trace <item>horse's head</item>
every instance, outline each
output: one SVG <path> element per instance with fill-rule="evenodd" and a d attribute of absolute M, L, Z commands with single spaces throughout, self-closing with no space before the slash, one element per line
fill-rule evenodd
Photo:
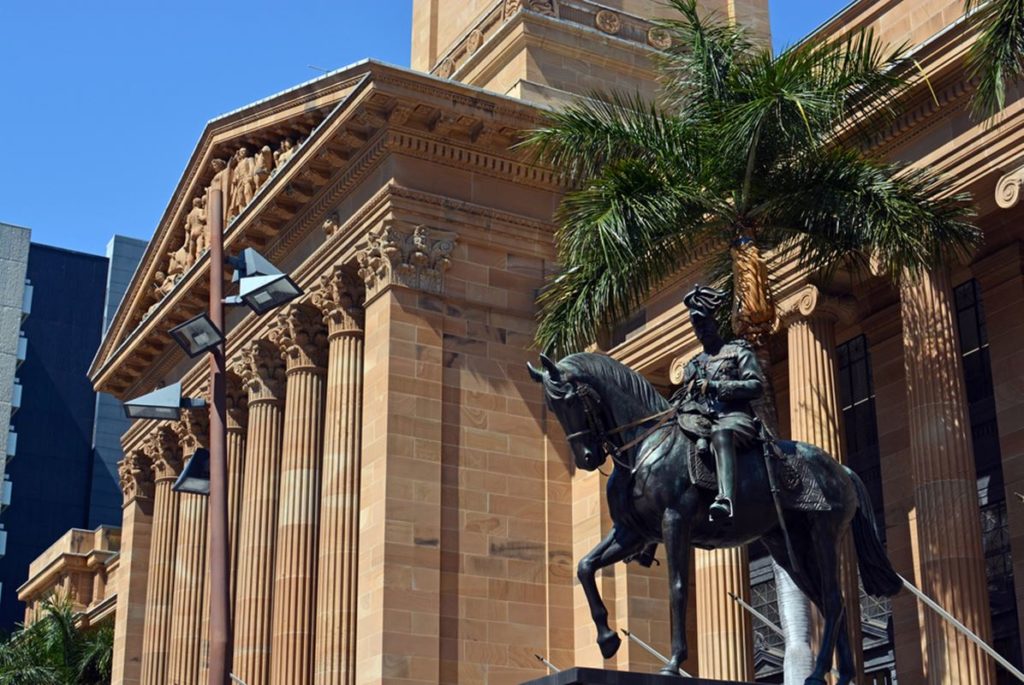
<path fill-rule="evenodd" d="M 602 466 L 607 457 L 605 445 L 607 425 L 601 397 L 591 386 L 574 378 L 572 373 L 542 354 L 541 361 L 544 369 L 540 370 L 527 363 L 532 378 L 544 386 L 546 403 L 561 423 L 571 447 L 577 467 L 591 472 Z"/>

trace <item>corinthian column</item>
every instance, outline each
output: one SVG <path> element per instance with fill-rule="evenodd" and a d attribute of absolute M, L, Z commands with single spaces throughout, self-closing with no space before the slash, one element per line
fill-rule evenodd
<path fill-rule="evenodd" d="M 917 520 L 917 556 L 920 572 L 918 583 L 924 591 L 984 639 L 990 638 L 991 626 L 978 509 L 975 469 L 969 431 L 963 377 L 954 326 L 952 295 L 947 274 L 943 271 L 906 278 L 901 287 L 901 310 L 907 381 L 907 405 L 910 429 L 910 449 Z M 985 654 L 934 612 L 926 611 L 924 625 L 926 638 L 925 671 L 928 683 L 970 685 L 995 682 L 992 663 Z"/>
<path fill-rule="evenodd" d="M 171 622 L 170 651 L 168 670 L 168 683 L 179 685 L 199 685 L 204 651 L 202 647 L 208 633 L 207 617 L 208 590 L 206 574 L 207 542 L 207 496 L 178 492 L 178 529 Z M 201 410 L 185 413 L 176 427 L 183 453 L 191 456 L 197 449 L 206 445 L 208 414 Z"/>
<path fill-rule="evenodd" d="M 278 316 L 273 334 L 286 361 L 286 398 L 274 582 L 272 629 L 272 685 L 288 685 L 311 682 L 313 671 L 319 500 L 323 431 L 326 336 L 320 312 L 309 305 L 297 304 L 289 307 Z"/>
<path fill-rule="evenodd" d="M 359 305 L 362 298 L 362 284 L 347 275 L 339 265 L 323 277 L 314 300 L 323 313 L 328 329 L 329 350 L 326 386 L 325 426 L 320 505 L 316 641 L 314 682 L 318 685 L 342 685 L 354 682 L 355 632 L 354 620 L 357 595 L 357 550 L 362 402 L 363 347 L 363 313 Z"/>
<path fill-rule="evenodd" d="M 248 685 L 267 685 L 269 681 L 274 557 L 277 521 L 277 504 L 281 460 L 284 384 L 284 363 L 275 345 L 261 340 L 250 343 L 242 353 L 234 368 L 243 381 L 248 394 L 248 422 L 238 552 L 234 640 L 234 672 Z"/>
<path fill-rule="evenodd" d="M 181 455 L 177 437 L 168 425 L 162 425 L 146 442 L 144 449 L 152 464 L 154 485 L 154 495 L 152 536 L 142 653 L 142 685 L 164 685 L 167 681 L 168 656 L 170 644 L 171 607 L 175 588 L 174 574 L 178 527 L 178 495 L 170 489 L 181 469 Z"/>
<path fill-rule="evenodd" d="M 115 614 L 112 665 L 112 681 L 121 685 L 139 685 L 141 677 L 142 638 L 144 633 L 145 605 L 147 592 L 154 492 L 151 460 L 144 450 L 125 450 L 125 456 L 118 466 L 120 484 L 124 495 L 118 581 L 116 589 L 117 603 Z"/>
<path fill-rule="evenodd" d="M 791 438 L 819 446 L 841 463 L 845 463 L 844 437 L 837 379 L 836 340 L 836 323 L 848 308 L 848 303 L 823 295 L 814 285 L 807 285 L 781 307 L 787 328 L 789 372 Z M 846 619 L 858 682 L 864 679 L 858 574 L 851 538 L 847 536 L 841 545 L 840 586 L 845 599 Z"/>
<path fill-rule="evenodd" d="M 232 596 L 230 606 L 234 607 L 237 590 L 238 556 L 244 477 L 243 466 L 246 446 L 247 402 L 247 392 L 235 368 L 232 368 L 226 379 L 227 414 L 226 419 L 228 490 L 228 518 L 229 546 L 231 554 L 229 576 Z"/>

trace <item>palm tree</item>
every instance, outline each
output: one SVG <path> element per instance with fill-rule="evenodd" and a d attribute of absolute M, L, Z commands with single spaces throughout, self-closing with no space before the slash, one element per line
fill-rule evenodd
<path fill-rule="evenodd" d="M 21 627 L 0 645 L 0 685 L 105 685 L 111 682 L 113 631 L 109 625 L 83 630 L 76 625 L 76 614 L 66 600 L 46 601 L 43 607 L 44 616 L 30 625 Z"/>
<path fill-rule="evenodd" d="M 539 160 L 563 172 L 571 186 L 558 211 L 556 240 L 561 270 L 540 296 L 541 314 L 535 341 L 542 350 L 560 355 L 582 349 L 600 337 L 598 333 L 630 315 L 660 283 L 700 256 L 708 257 L 721 285 L 733 290 L 732 328 L 751 342 L 767 365 L 766 341 L 778 324 L 764 252 L 785 248 L 809 271 L 825 279 L 841 266 L 855 269 L 870 265 L 900 279 L 943 264 L 978 245 L 982 235 L 970 222 L 969 196 L 953 193 L 948 182 L 925 170 L 914 170 L 867 156 L 860 151 L 872 124 L 893 114 L 911 69 L 897 50 L 885 51 L 869 32 L 834 42 L 811 39 L 773 55 L 768 47 L 753 45 L 739 28 L 698 14 L 696 0 L 670 0 L 680 18 L 662 23 L 673 44 L 660 61 L 661 89 L 657 103 L 619 94 L 599 94 L 551 114 L 543 127 L 528 133 L 523 143 Z M 784 607 L 794 648 L 806 640 L 807 604 L 793 591 Z M 786 679 L 803 678 L 810 670 L 810 652 L 787 654 Z M 770 391 L 760 412 L 769 423 L 777 423 Z M 780 588 L 793 584 L 777 569 Z"/>
<path fill-rule="evenodd" d="M 556 240 L 561 271 L 542 293 L 537 345 L 559 355 L 581 349 L 596 340 L 601 330 L 630 315 L 658 284 L 709 249 L 725 284 L 734 291 L 733 329 L 761 348 L 777 322 L 763 252 L 782 247 L 791 248 L 806 269 L 826 276 L 841 266 L 873 265 L 897 279 L 944 263 L 978 245 L 982 235 L 969 221 L 972 214 L 968 196 L 952 193 L 948 182 L 925 170 L 914 170 L 862 154 L 857 145 L 865 140 L 869 124 L 891 114 L 910 70 L 898 50 L 885 51 L 869 32 L 836 42 L 810 40 L 773 55 L 768 47 L 750 43 L 742 29 L 698 13 L 696 0 L 670 0 L 680 18 L 662 23 L 673 43 L 660 62 L 660 101 L 651 104 L 631 95 L 598 94 L 549 115 L 545 125 L 528 133 L 522 145 L 565 174 L 571 186 L 558 211 Z"/>
<path fill-rule="evenodd" d="M 977 119 L 987 119 L 1004 108 L 1006 91 L 1009 85 L 1024 76 L 1024 4 L 1019 0 L 965 0 L 965 9 L 968 13 L 977 9 L 977 19 L 981 27 L 981 34 L 971 48 L 968 57 L 971 76 L 979 78 L 979 86 L 972 99 L 972 112 Z"/>

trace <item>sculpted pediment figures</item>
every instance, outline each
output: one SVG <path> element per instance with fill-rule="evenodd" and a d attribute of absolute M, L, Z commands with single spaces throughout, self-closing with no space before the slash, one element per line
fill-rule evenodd
<path fill-rule="evenodd" d="M 147 316 L 166 295 L 170 293 L 188 270 L 209 248 L 208 198 L 210 188 L 221 189 L 225 207 L 224 226 L 240 214 L 253 199 L 261 187 L 290 160 L 302 143 L 302 139 L 284 138 L 274 146 L 264 145 L 255 153 L 246 145 L 240 145 L 228 159 L 215 158 L 209 163 L 213 174 L 209 184 L 196 194 L 178 232 L 181 236 L 177 246 L 168 252 L 152 283 L 156 298 L 147 312 Z"/>

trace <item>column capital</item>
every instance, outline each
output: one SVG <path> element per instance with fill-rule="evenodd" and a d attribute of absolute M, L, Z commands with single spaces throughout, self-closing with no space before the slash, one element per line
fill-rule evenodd
<path fill-rule="evenodd" d="M 788 326 L 795 322 L 807 320 L 813 318 L 820 318 L 837 322 L 847 322 L 853 320 L 856 315 L 856 304 L 854 299 L 846 296 L 835 296 L 824 293 L 816 285 L 809 284 L 784 299 L 779 306 L 779 315 L 783 325 Z"/>
<path fill-rule="evenodd" d="M 313 367 L 322 370 L 326 367 L 326 331 L 322 316 L 316 306 L 303 302 L 285 307 L 278 315 L 272 324 L 271 339 L 279 348 L 286 364 L 286 373 L 297 369 Z"/>
<path fill-rule="evenodd" d="M 178 438 L 183 456 L 191 456 L 198 448 L 209 448 L 209 406 L 190 410 L 184 410 L 179 421 L 173 423 L 174 431 Z M 208 394 L 203 395 L 209 404 Z"/>
<path fill-rule="evenodd" d="M 182 467 L 182 455 L 178 437 L 170 425 L 162 425 L 152 434 L 147 437 L 143 447 L 145 454 L 149 457 L 152 468 L 154 482 L 176 479 Z"/>
<path fill-rule="evenodd" d="M 279 402 L 284 397 L 284 363 L 279 350 L 275 344 L 265 338 L 252 341 L 242 349 L 232 363 L 232 368 L 241 380 L 244 388 L 248 391 L 248 404 L 259 402 Z"/>
<path fill-rule="evenodd" d="M 151 500 L 153 495 L 153 463 L 143 449 L 136 449 L 125 454 L 124 458 L 118 463 L 119 482 L 123 493 L 123 504 L 127 505 L 139 500 Z"/>
<path fill-rule="evenodd" d="M 396 285 L 440 295 L 443 288 L 443 275 L 450 265 L 452 252 L 455 246 L 456 234 L 421 225 L 408 229 L 393 221 L 387 221 L 379 228 L 368 233 L 366 246 L 357 252 L 356 256 L 360 266 L 359 273 L 366 285 L 367 300 L 372 299 L 392 285 Z"/>
<path fill-rule="evenodd" d="M 244 380 L 239 372 L 239 360 L 235 359 L 228 366 L 225 380 L 226 390 L 226 428 L 229 432 L 233 431 L 244 432 L 247 425 L 248 411 L 248 393 Z"/>
<path fill-rule="evenodd" d="M 1013 207 L 1018 204 L 1020 197 L 1020 189 L 1022 184 L 1024 184 L 1024 166 L 1020 166 L 1015 169 L 1001 176 L 997 182 L 995 192 L 995 198 L 998 206 L 1003 209 L 1008 209 Z"/>
<path fill-rule="evenodd" d="M 312 303 L 322 312 L 324 321 L 328 328 L 328 334 L 331 339 L 338 335 L 362 333 L 364 314 L 361 305 L 365 292 L 364 285 L 341 264 L 331 267 L 329 272 L 321 276 L 318 286 L 312 297 Z"/>

